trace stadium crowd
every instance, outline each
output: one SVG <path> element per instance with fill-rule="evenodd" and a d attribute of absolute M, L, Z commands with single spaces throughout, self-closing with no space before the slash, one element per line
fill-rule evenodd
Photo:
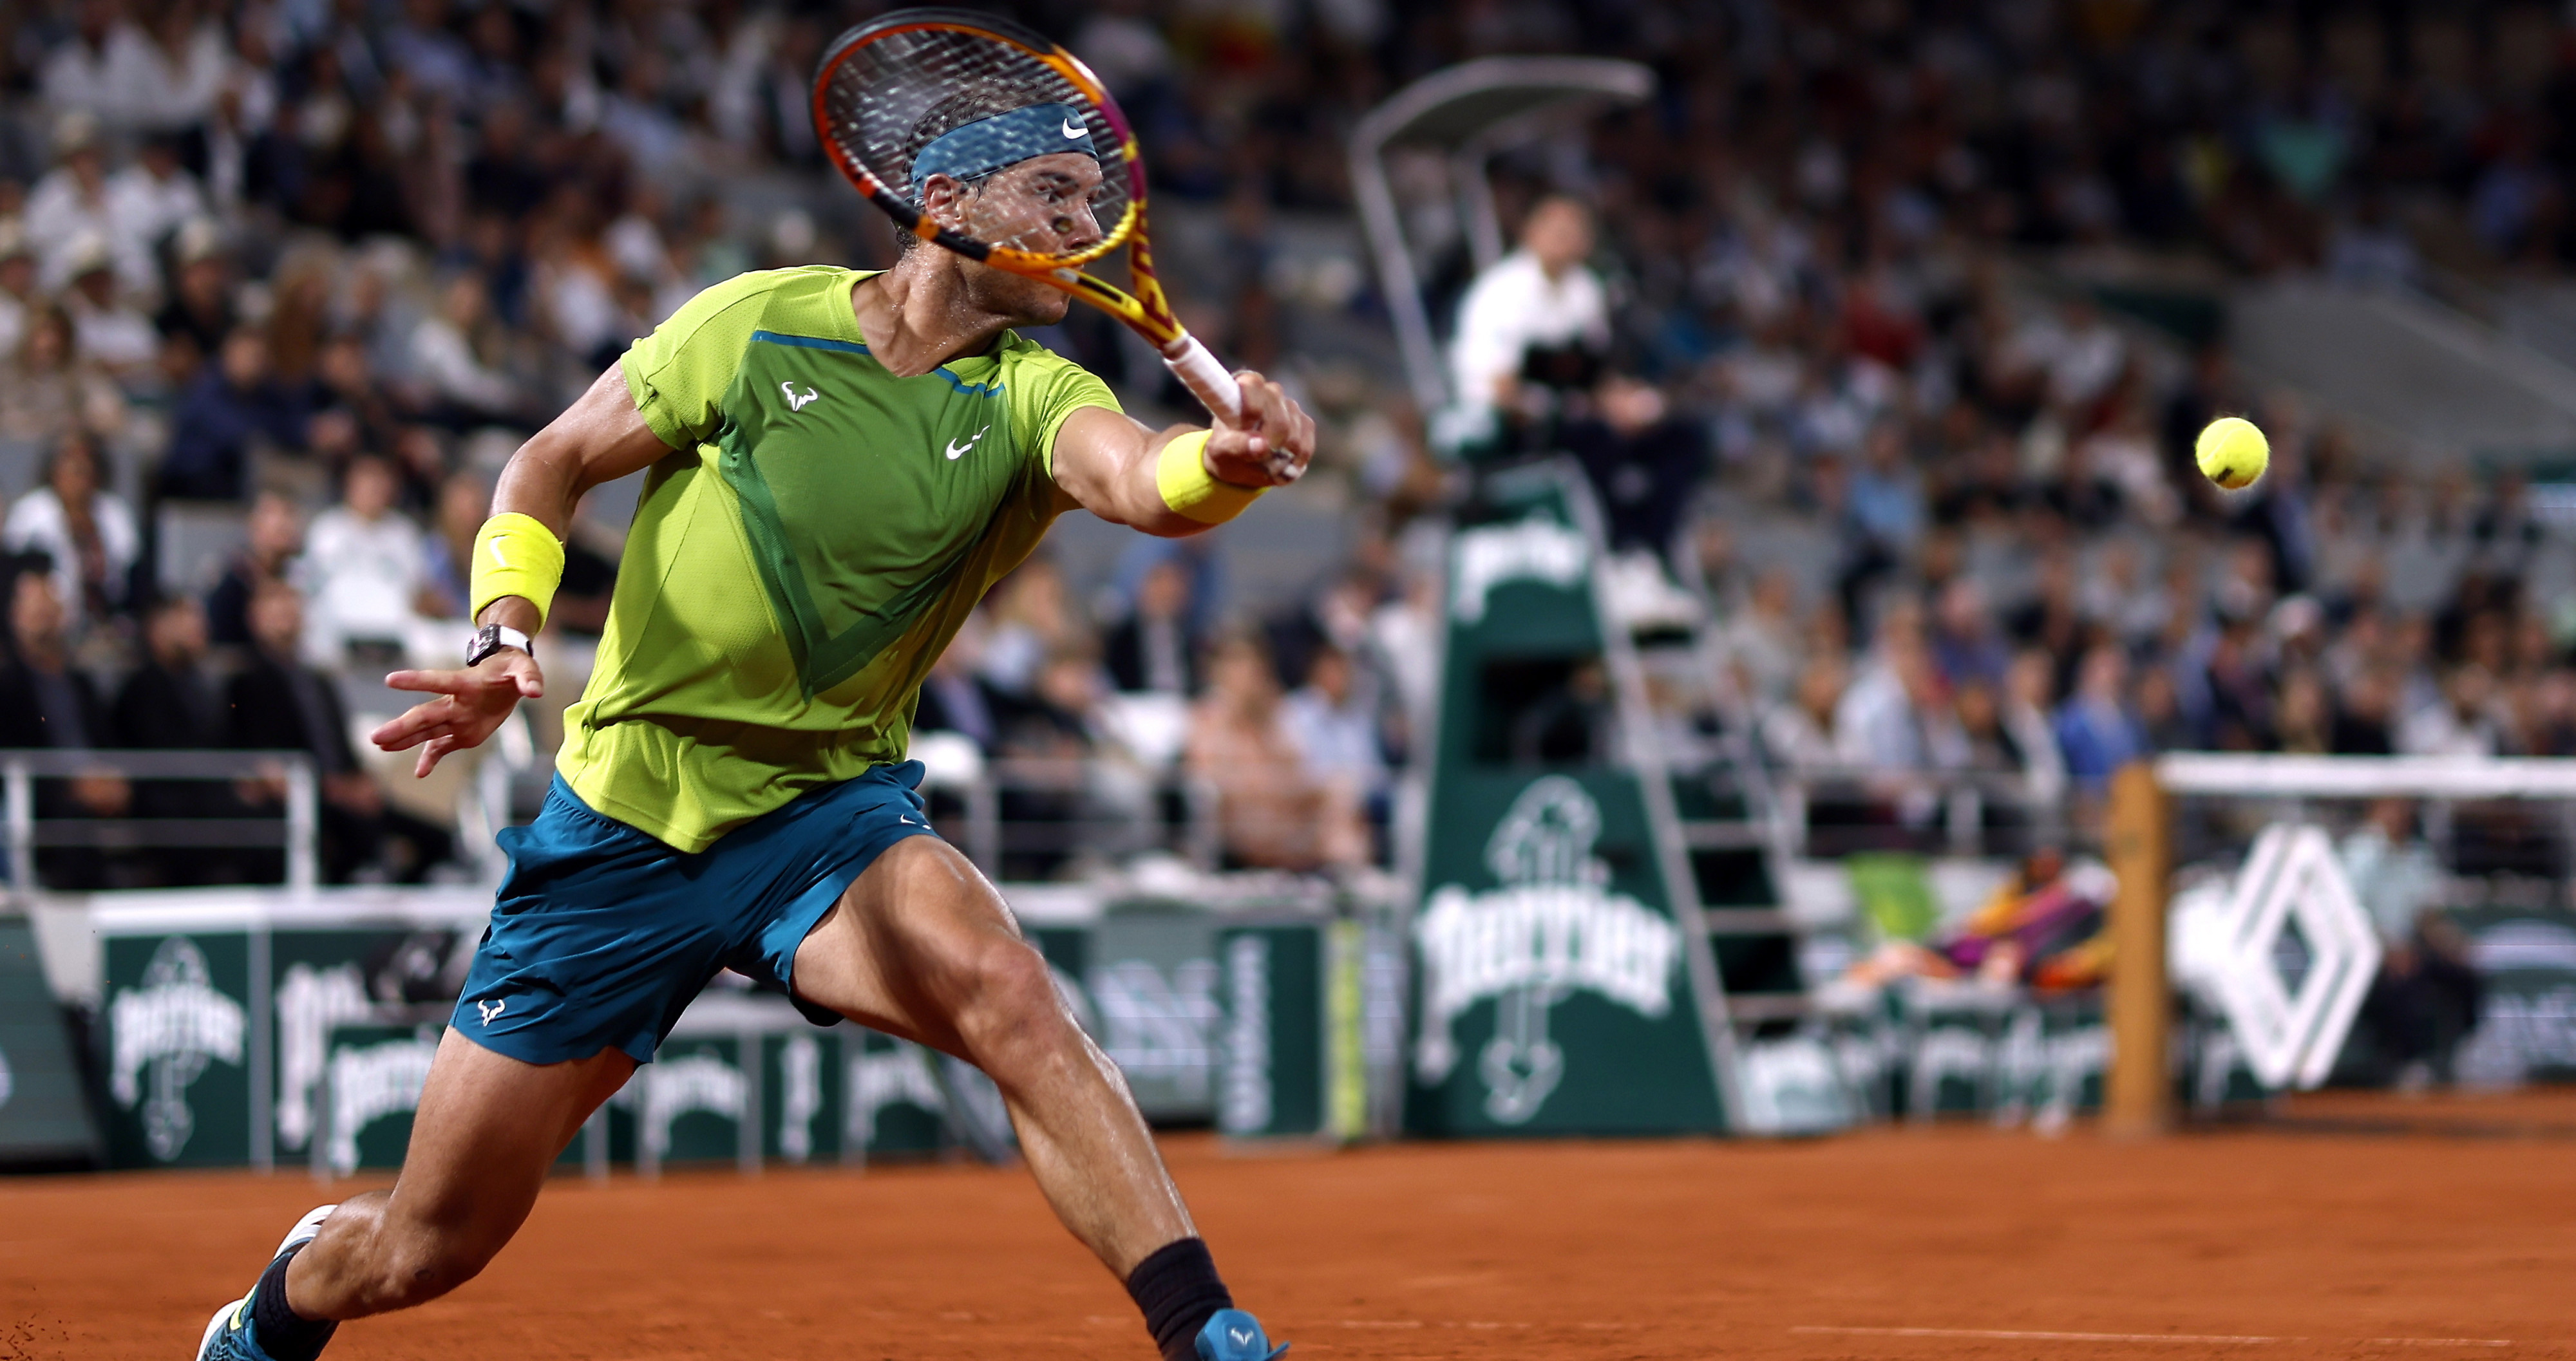
<path fill-rule="evenodd" d="M 1436 613 L 1404 527 L 1460 483 L 1379 356 L 1298 346 L 1302 314 L 1374 323 L 1380 304 L 1348 277 L 1289 267 L 1279 222 L 1348 213 L 1341 148 L 1357 115 L 1409 79 L 1465 56 L 1569 49 L 1639 57 L 1662 77 L 1651 103 L 1501 165 L 1513 219 L 1558 189 L 1601 309 L 1581 367 L 1545 373 L 1481 350 L 1504 427 L 1584 458 L 1624 545 L 1708 588 L 1741 712 L 1784 766 L 2019 774 L 2043 801 L 2151 748 L 2576 753 L 2576 616 L 2525 587 L 2552 538 L 2520 482 L 2367 461 L 2330 417 L 2246 386 L 2219 344 L 2161 363 L 2162 342 L 2021 268 L 2055 250 L 2193 252 L 2233 269 L 2400 283 L 2428 270 L 2553 271 L 2569 248 L 2576 63 L 2547 14 L 2506 7 L 2363 22 L 2152 3 L 1587 4 L 1550 0 L 1111 0 L 1021 7 L 1098 67 L 1138 122 L 1158 193 L 1214 222 L 1223 268 L 1176 281 L 1221 354 L 1289 374 L 1326 419 L 1314 496 L 1350 508 L 1356 546 L 1284 612 L 1249 619 L 1224 596 L 1218 551 L 1140 547 L 1096 596 L 1041 556 L 998 592 L 925 693 L 923 723 L 1028 764 L 1101 756 L 1212 781 L 1232 863 L 1310 869 L 1382 858 L 1389 784 L 1428 708 Z M 502 457 L 695 288 L 763 264 L 889 259 L 884 229 L 848 195 L 803 206 L 822 173 L 804 107 L 816 53 L 855 9 L 746 3 L 36 0 L 0 12 L 0 479 L 15 566 L 9 667 L 0 744 L 308 748 L 327 777 L 332 875 L 416 875 L 447 851 L 436 829 L 392 809 L 351 741 L 341 677 L 400 653 L 419 623 L 463 614 L 461 560 Z M 2274 470 L 2253 492 L 2222 497 L 2189 470 L 2188 437 L 2217 411 L 2252 411 L 2273 434 Z M 1110 376 L 1139 411 L 1175 399 L 1105 321 L 1081 313 L 1047 337 Z M 618 544 L 587 516 L 558 630 L 599 628 Z M 1029 820 L 1145 805 L 1130 786 L 1086 776 L 1012 805 Z M 1460 224 L 1425 211 L 1444 326 L 1471 284 Z M 230 558 L 181 562 L 165 525 L 208 510 L 238 527 Z M 146 793 L 102 778 L 48 793 L 47 811 L 123 812 Z M 1048 874 L 1089 863 L 1069 847 L 1019 867 Z M 1824 549 L 1774 560 L 1782 524 Z M 57 879 L 125 871 L 64 854 Z"/>

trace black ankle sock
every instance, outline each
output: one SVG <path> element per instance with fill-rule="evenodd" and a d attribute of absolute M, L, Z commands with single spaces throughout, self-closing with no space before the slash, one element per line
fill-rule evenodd
<path fill-rule="evenodd" d="M 1180 1239 L 1154 1252 L 1134 1269 L 1125 1283 L 1166 1361 L 1196 1361 L 1195 1338 L 1213 1313 L 1233 1306 L 1231 1295 L 1219 1277 L 1208 1249 L 1202 1239 L 1194 1237 Z"/>
<path fill-rule="evenodd" d="M 253 1332 L 260 1349 L 277 1361 L 314 1361 L 337 1328 L 334 1320 L 308 1320 L 294 1313 L 288 1304 L 286 1280 L 288 1266 L 303 1244 L 275 1258 L 262 1276 L 252 1296 L 251 1312 Z"/>

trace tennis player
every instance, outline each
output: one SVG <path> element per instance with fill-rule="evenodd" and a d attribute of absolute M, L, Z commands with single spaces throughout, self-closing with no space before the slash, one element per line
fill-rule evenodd
<path fill-rule="evenodd" d="M 422 1096 L 406 1160 L 394 1187 L 313 1211 L 295 1226 L 251 1291 L 209 1322 L 200 1361 L 311 1361 L 340 1322 L 422 1304 L 472 1279 L 520 1227 L 556 1157 L 723 967 L 779 985 L 818 1024 L 848 1020 L 973 1061 L 999 1085 L 1037 1184 L 1065 1226 L 1126 1283 L 1166 1361 L 1261 1361 L 1280 1353 L 1222 1283 L 1118 1071 L 1068 1016 L 1043 963 L 990 883 L 928 826 L 907 744 L 918 685 L 971 610 L 1071 506 L 1163 537 L 1201 533 L 1304 469 L 1315 426 L 1272 380 L 1240 373 L 1241 421 L 1150 431 L 1125 415 L 1100 379 L 1010 329 L 1059 321 L 1070 299 L 1054 287 L 912 243 L 888 272 L 809 267 L 748 274 L 702 292 L 645 339 L 511 459 L 473 551 L 474 638 L 461 670 L 396 672 L 389 685 L 434 695 L 374 733 L 380 748 L 418 751 L 417 772 L 480 742 L 545 685 L 534 645 L 562 568 L 561 534 L 584 491 L 641 470 L 646 478 L 589 689 L 569 711 L 556 777 L 536 822 L 501 834 L 512 863 Z M 1103 177 L 1079 117 L 1065 106 L 975 107 L 948 103 L 920 131 L 913 181 L 932 217 L 994 238 L 998 218 L 1052 251 L 1099 240 L 1089 200 Z"/>

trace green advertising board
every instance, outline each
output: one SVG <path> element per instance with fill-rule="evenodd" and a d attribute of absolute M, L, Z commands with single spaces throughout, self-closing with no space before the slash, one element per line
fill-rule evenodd
<path fill-rule="evenodd" d="M 1218 932 L 1215 951 L 1222 971 L 1221 1068 L 1216 1106 L 1218 1130 L 1229 1136 L 1252 1138 L 1318 1136 L 1330 1132 L 1328 1043 L 1325 1001 L 1326 925 L 1312 922 L 1230 926 Z"/>
<path fill-rule="evenodd" d="M 104 943 L 103 1042 L 110 1108 L 107 1114 L 109 1155 L 114 1166 L 232 1167 L 266 1164 L 270 1155 L 264 1105 L 252 1095 L 266 1080 L 265 991 L 265 935 L 245 930 L 110 937 Z"/>
<path fill-rule="evenodd" d="M 1144 904 L 1115 907 L 1091 926 L 1082 980 L 1091 1014 L 1084 1018 L 1104 1052 L 1121 1067 L 1143 1113 L 1154 1120 L 1205 1120 L 1214 1113 L 1219 968 L 1215 958 L 1215 925 L 1210 913 L 1191 908 Z"/>
<path fill-rule="evenodd" d="M 1411 925 L 1416 1020 L 1406 1124 L 1419 1133 L 1443 1135 L 1672 1133 L 1723 1128 L 1728 1036 L 1711 1011 L 1722 999 L 1676 826 L 1659 842 L 1654 819 L 1673 822 L 1671 788 L 1621 732 L 1635 723 L 1633 651 L 1604 632 L 1593 583 L 1601 547 L 1578 486 L 1563 477 L 1537 474 L 1487 481 L 1483 503 L 1462 516 L 1449 544 L 1441 699 L 1421 863 L 1421 898 Z"/>
<path fill-rule="evenodd" d="M 326 1032 L 320 1070 L 310 1092 L 312 1120 L 307 1141 L 310 1159 L 318 1175 L 347 1176 L 362 1170 L 398 1170 L 408 1147 L 412 1125 L 445 1026 L 432 1022 L 408 1025 L 363 1022 L 335 1025 Z"/>
<path fill-rule="evenodd" d="M 32 929 L 24 917 L 0 917 L 0 1165 L 82 1164 L 93 1161 L 101 1152 L 64 1016 L 43 973 Z"/>
<path fill-rule="evenodd" d="M 2555 907 L 2490 905 L 2450 909 L 2446 914 L 2468 939 L 2470 955 L 2483 983 L 2477 1023 L 2453 1060 L 2461 1080 L 2483 1086 L 2508 1086 L 2530 1081 L 2563 1081 L 2576 1077 L 2576 914 Z"/>

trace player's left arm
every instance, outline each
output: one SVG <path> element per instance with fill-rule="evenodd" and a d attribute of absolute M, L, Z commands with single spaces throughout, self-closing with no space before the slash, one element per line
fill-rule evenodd
<path fill-rule="evenodd" d="M 1086 407 L 1065 418 L 1051 452 L 1054 481 L 1065 494 L 1100 518 L 1166 538 L 1193 535 L 1231 518 L 1263 490 L 1297 480 L 1313 455 L 1316 429 L 1313 419 L 1273 381 L 1246 370 L 1238 374 L 1244 414 L 1232 423 L 1220 417 L 1212 427 L 1177 425 L 1156 432 L 1109 407 Z"/>

